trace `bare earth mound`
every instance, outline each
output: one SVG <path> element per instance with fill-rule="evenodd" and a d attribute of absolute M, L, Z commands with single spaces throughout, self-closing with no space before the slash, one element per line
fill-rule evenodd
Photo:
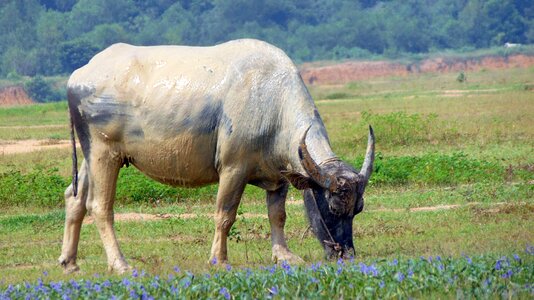
<path fill-rule="evenodd" d="M 404 64 L 396 62 L 378 61 L 374 62 L 364 61 L 351 61 L 333 65 L 316 67 L 314 64 L 306 64 L 302 65 L 300 73 L 306 84 L 344 84 L 352 81 L 365 80 L 378 77 L 391 76 L 405 76 L 410 74 L 425 73 L 439 73 L 469 71 L 477 71 L 483 69 L 491 70 L 518 67 L 528 67 L 534 65 L 534 56 L 529 56 L 520 54 L 506 57 L 496 56 L 488 56 L 480 58 L 440 58 L 428 59 L 420 62 L 408 64 Z"/>
<path fill-rule="evenodd" d="M 34 102 L 27 94 L 23 88 L 19 86 L 11 86 L 0 89 L 0 106 L 7 106 L 24 105 L 33 104 Z"/>

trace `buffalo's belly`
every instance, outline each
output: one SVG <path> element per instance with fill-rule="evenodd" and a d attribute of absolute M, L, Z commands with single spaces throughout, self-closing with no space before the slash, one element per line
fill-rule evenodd
<path fill-rule="evenodd" d="M 213 183 L 218 181 L 218 174 L 214 164 L 215 151 L 215 147 L 210 136 L 179 136 L 174 138 L 161 141 L 153 140 L 146 140 L 142 142 L 127 143 L 123 151 L 130 162 L 146 175 L 162 183 L 177 186 L 195 187 Z"/>

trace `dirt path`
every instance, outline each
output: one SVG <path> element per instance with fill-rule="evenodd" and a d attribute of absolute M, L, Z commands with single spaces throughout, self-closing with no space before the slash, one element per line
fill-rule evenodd
<path fill-rule="evenodd" d="M 70 141 L 66 140 L 37 140 L 33 139 L 31 140 L 24 140 L 8 141 L 4 140 L 0 141 L 0 155 L 5 155 L 21 153 L 25 153 L 52 149 L 65 148 L 71 147 Z"/>
<path fill-rule="evenodd" d="M 115 213 L 115 221 L 122 222 L 128 222 L 135 221 L 139 222 L 144 221 L 153 221 L 173 218 L 186 219 L 190 219 L 203 217 L 214 218 L 214 213 L 198 214 L 194 213 L 174 214 L 157 214 L 135 213 Z M 366 210 L 366 212 L 409 212 L 413 213 L 418 212 L 428 212 L 442 210 L 447 210 L 480 205 L 483 203 L 477 202 L 473 202 L 466 204 L 460 204 L 442 205 L 419 207 L 404 209 L 399 208 L 395 209 L 383 208 L 370 210 Z M 267 219 L 267 214 L 249 213 L 245 213 L 239 216 L 246 218 L 260 218 Z M 94 220 L 92 216 L 87 216 L 84 220 L 83 224 L 93 224 Z M 510 204 L 506 202 L 498 202 L 490 204 L 492 206 L 500 206 Z M 303 202 L 297 201 L 288 201 L 288 205 L 299 205 Z"/>

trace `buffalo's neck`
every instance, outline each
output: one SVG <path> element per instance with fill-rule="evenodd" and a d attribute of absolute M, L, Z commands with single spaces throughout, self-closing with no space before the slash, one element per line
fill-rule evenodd
<path fill-rule="evenodd" d="M 286 152 L 288 161 L 292 170 L 297 171 L 303 174 L 306 174 L 301 164 L 298 152 L 298 148 L 302 138 L 309 127 L 305 141 L 308 151 L 313 159 L 317 164 L 336 157 L 333 151 L 332 151 L 326 129 L 315 107 L 312 102 L 313 107 L 312 111 L 305 114 L 306 110 L 301 111 L 301 115 L 295 117 L 298 119 L 292 123 L 297 125 L 294 128 L 288 143 Z"/>
<path fill-rule="evenodd" d="M 325 127 L 312 98 L 302 80 L 298 72 L 287 74 L 284 80 L 285 84 L 282 84 L 285 88 L 279 100 L 281 105 L 279 110 L 280 114 L 277 116 L 279 129 L 279 134 L 274 142 L 276 144 L 275 149 L 277 163 L 281 163 L 278 168 L 291 170 L 306 174 L 300 162 L 298 151 L 300 141 L 308 128 L 309 128 L 306 139 L 307 148 L 314 161 L 318 164 L 335 156 L 331 148 Z"/>

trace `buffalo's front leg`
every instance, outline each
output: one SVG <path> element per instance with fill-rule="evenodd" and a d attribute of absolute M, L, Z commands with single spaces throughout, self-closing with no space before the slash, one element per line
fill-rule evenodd
<path fill-rule="evenodd" d="M 62 251 L 61 255 L 58 260 L 63 267 L 65 273 L 70 273 L 80 270 L 76 263 L 78 246 L 81 228 L 83 219 L 86 213 L 86 203 L 89 192 L 89 186 L 86 161 L 84 161 L 80 169 L 78 186 L 79 186 L 77 197 L 74 197 L 72 184 L 65 190 L 65 199 L 66 211 L 64 233 Z"/>
<path fill-rule="evenodd" d="M 210 263 L 215 260 L 219 263 L 227 263 L 228 258 L 227 251 L 227 238 L 231 227 L 234 223 L 236 218 L 237 209 L 239 205 L 242 194 L 246 185 L 244 177 L 239 168 L 228 168 L 220 173 L 220 179 L 216 202 L 215 225 L 215 233 L 211 250 Z"/>
<path fill-rule="evenodd" d="M 272 252 L 272 258 L 274 262 L 286 261 L 292 264 L 305 262 L 300 257 L 292 253 L 288 248 L 286 241 L 284 230 L 286 219 L 285 203 L 288 189 L 288 185 L 286 184 L 274 191 L 267 191 L 267 200 L 268 214 L 271 230 Z"/>

